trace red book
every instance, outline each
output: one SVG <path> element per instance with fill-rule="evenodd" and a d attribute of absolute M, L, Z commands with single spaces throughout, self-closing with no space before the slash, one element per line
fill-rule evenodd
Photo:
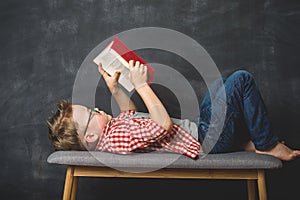
<path fill-rule="evenodd" d="M 129 91 L 129 92 L 133 90 L 134 88 L 129 79 L 129 60 L 133 60 L 138 61 L 146 66 L 147 66 L 148 72 L 147 70 L 148 77 L 148 81 L 147 79 L 148 84 L 152 84 L 154 77 L 154 68 L 152 67 L 148 64 L 122 41 L 119 38 L 115 37 L 93 61 L 98 65 L 101 62 L 104 70 L 111 75 L 113 75 L 115 71 L 119 71 L 121 72 L 121 76 L 120 77 L 119 82 L 123 87 Z"/>

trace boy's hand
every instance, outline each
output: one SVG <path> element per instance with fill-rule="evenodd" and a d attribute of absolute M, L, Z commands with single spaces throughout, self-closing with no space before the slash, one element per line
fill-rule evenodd
<path fill-rule="evenodd" d="M 100 63 L 99 62 L 98 69 L 99 73 L 102 75 L 108 87 L 112 94 L 116 93 L 118 89 L 118 81 L 121 74 L 122 73 L 118 71 L 116 72 L 115 72 L 113 76 L 111 76 L 102 68 L 102 64 Z"/>
<path fill-rule="evenodd" d="M 143 86 L 147 84 L 147 67 L 139 62 L 140 61 L 133 62 L 135 61 L 131 60 L 129 62 L 129 67 L 130 73 L 129 75 L 131 83 L 132 83 L 136 90 Z"/>

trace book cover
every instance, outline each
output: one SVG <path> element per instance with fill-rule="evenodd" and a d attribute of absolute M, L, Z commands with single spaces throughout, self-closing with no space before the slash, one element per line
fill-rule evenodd
<path fill-rule="evenodd" d="M 145 65 L 146 66 L 148 71 L 147 72 L 148 78 L 147 80 L 148 84 L 152 84 L 152 82 L 154 78 L 154 69 L 132 50 L 122 41 L 118 38 L 116 37 L 112 39 L 112 40 L 104 49 L 104 50 L 92 61 L 98 65 L 101 61 L 103 69 L 109 74 L 112 75 L 117 71 L 121 71 L 121 75 L 119 79 L 119 83 L 127 90 L 131 92 L 134 88 L 129 79 L 129 61 L 131 60 L 140 61 L 140 63 Z"/>

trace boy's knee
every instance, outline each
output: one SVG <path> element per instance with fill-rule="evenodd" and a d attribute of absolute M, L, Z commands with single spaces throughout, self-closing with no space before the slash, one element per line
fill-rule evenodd
<path fill-rule="evenodd" d="M 236 71 L 231 75 L 237 78 L 242 81 L 249 81 L 253 80 L 253 75 L 249 72 L 246 70 L 238 70 Z"/>

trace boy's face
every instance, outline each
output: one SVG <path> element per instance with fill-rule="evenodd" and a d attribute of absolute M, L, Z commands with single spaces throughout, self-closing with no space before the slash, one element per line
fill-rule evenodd
<path fill-rule="evenodd" d="M 97 142 L 102 132 L 102 130 L 107 123 L 111 120 L 112 116 L 109 115 L 102 111 L 98 112 L 91 111 L 90 109 L 84 106 L 80 105 L 72 105 L 73 113 L 73 118 L 74 122 L 78 124 L 78 131 L 77 129 L 80 139 L 84 142 L 89 143 L 93 143 Z"/>

